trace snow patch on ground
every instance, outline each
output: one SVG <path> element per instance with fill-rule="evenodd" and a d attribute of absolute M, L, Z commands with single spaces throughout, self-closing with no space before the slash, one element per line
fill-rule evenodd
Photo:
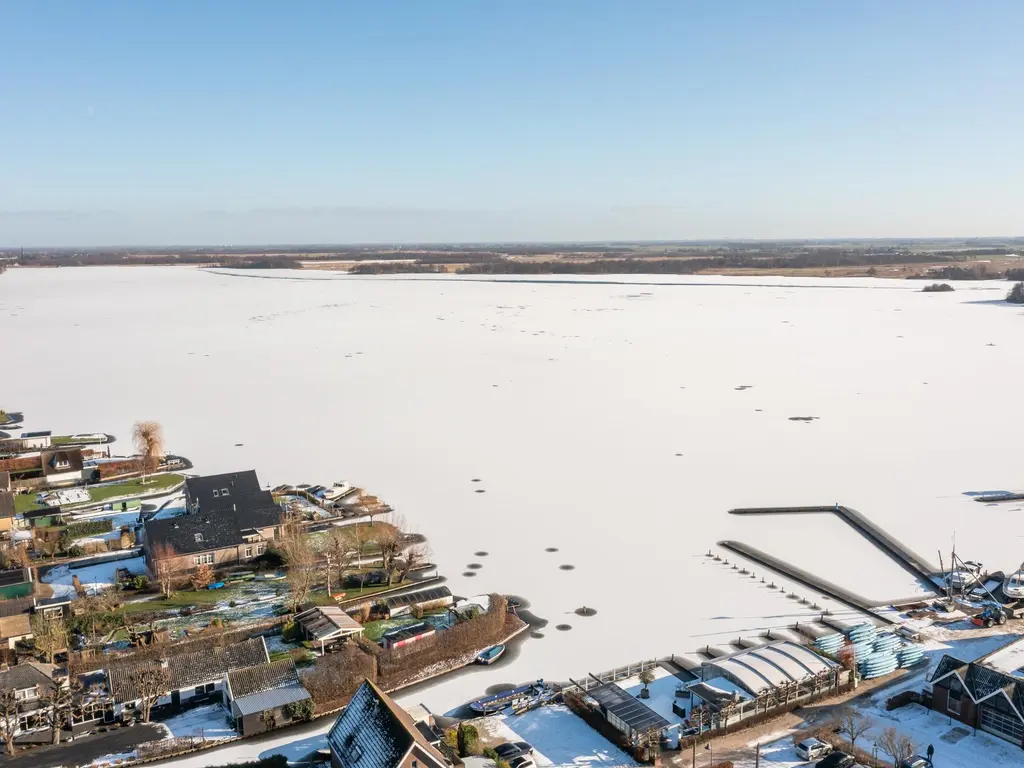
<path fill-rule="evenodd" d="M 563 705 L 541 707 L 523 714 L 505 717 L 507 726 L 523 740 L 529 742 L 548 762 L 544 765 L 561 766 L 598 765 L 603 766 L 636 766 L 636 762 Z"/>
<path fill-rule="evenodd" d="M 221 704 L 212 704 L 193 709 L 163 721 L 161 725 L 168 730 L 168 736 L 176 738 L 186 736 L 202 737 L 205 741 L 213 741 L 238 736 L 237 731 L 227 722 L 228 712 Z"/>
<path fill-rule="evenodd" d="M 111 561 L 74 569 L 66 565 L 55 567 L 42 577 L 42 582 L 52 585 L 54 597 L 63 597 L 76 598 L 76 593 L 73 583 L 73 577 L 77 575 L 83 587 L 90 593 L 116 584 L 116 569 L 124 568 L 137 575 L 146 574 L 147 570 L 144 557 L 139 557 Z"/>
<path fill-rule="evenodd" d="M 130 752 L 110 754 L 97 758 L 91 762 L 79 767 L 81 768 L 108 768 L 108 766 L 115 766 L 137 758 L 137 752 L 133 750 Z"/>

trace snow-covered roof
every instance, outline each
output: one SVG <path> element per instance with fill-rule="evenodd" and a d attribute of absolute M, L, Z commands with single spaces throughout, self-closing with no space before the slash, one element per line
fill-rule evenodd
<path fill-rule="evenodd" d="M 711 670 L 710 674 L 726 675 L 754 695 L 770 689 L 796 683 L 835 667 L 834 663 L 810 651 L 804 647 L 787 641 L 783 641 L 759 647 L 752 648 L 706 662 L 704 666 Z M 704 677 L 708 676 L 709 672 L 705 672 Z"/>
<path fill-rule="evenodd" d="M 1005 646 L 979 661 L 981 665 L 997 671 L 1024 680 L 1024 637 Z"/>

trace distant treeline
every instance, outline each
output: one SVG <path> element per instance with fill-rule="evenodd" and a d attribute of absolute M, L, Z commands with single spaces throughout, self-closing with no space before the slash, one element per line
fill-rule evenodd
<path fill-rule="evenodd" d="M 400 262 L 391 261 L 387 262 L 373 262 L 356 264 L 349 270 L 349 274 L 389 274 L 412 273 L 442 273 L 446 272 L 444 265 L 418 262 Z"/>

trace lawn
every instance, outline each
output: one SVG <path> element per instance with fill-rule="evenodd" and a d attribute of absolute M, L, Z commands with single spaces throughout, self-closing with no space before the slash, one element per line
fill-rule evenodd
<path fill-rule="evenodd" d="M 133 479 L 109 485 L 88 487 L 93 502 L 101 502 L 113 498 L 125 496 L 134 496 L 170 490 L 184 481 L 184 475 L 172 473 L 148 476 L 144 481 L 140 478 Z"/>
<path fill-rule="evenodd" d="M 178 591 L 173 593 L 170 598 L 161 598 L 137 602 L 125 603 L 122 608 L 128 612 L 155 612 L 175 610 L 191 606 L 210 605 L 231 599 L 231 594 L 227 587 L 217 590 Z"/>
<path fill-rule="evenodd" d="M 381 521 L 374 522 L 363 522 L 342 526 L 336 529 L 352 534 L 354 529 L 358 528 L 363 541 L 361 548 L 361 555 L 367 555 L 379 554 L 379 547 L 373 540 L 374 535 L 379 535 L 382 531 L 391 534 L 398 532 L 394 525 Z M 325 546 L 329 531 L 319 531 L 308 535 L 308 537 L 313 547 L 319 550 Z"/>
<path fill-rule="evenodd" d="M 184 475 L 172 473 L 148 476 L 144 483 L 141 477 L 109 485 L 87 487 L 92 501 L 65 506 L 64 510 L 78 509 L 102 503 L 115 498 L 139 496 L 168 491 L 184 481 Z M 21 513 L 47 508 L 37 502 L 37 493 L 15 495 L 15 513 Z"/>
<path fill-rule="evenodd" d="M 369 640 L 373 642 L 379 641 L 383 634 L 391 630 L 420 623 L 422 621 L 410 615 L 392 619 L 367 622 L 364 626 L 364 636 Z"/>

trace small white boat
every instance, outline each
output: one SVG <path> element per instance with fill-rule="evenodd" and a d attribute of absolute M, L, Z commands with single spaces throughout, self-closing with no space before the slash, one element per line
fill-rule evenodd
<path fill-rule="evenodd" d="M 477 663 L 485 665 L 489 665 L 495 662 L 504 654 L 506 647 L 503 643 L 484 650 L 476 658 Z"/>
<path fill-rule="evenodd" d="M 1016 599 L 1024 599 L 1024 563 L 1021 568 L 1006 577 L 1002 586 L 1002 591 L 1007 598 Z"/>

